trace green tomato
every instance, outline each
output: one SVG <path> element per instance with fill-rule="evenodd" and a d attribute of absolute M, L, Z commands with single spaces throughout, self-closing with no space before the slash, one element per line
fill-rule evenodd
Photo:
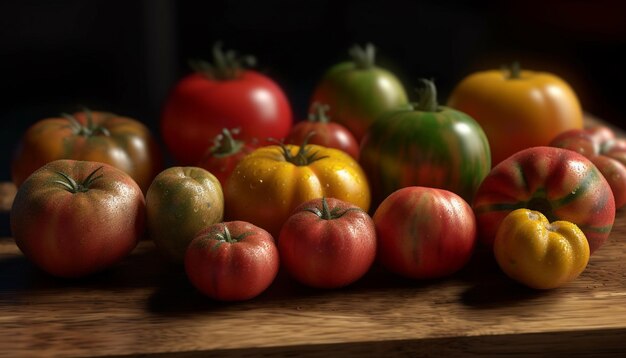
<path fill-rule="evenodd" d="M 369 126 L 382 114 L 387 111 L 408 103 L 408 98 L 405 90 L 399 79 L 391 72 L 375 65 L 374 61 L 375 51 L 372 45 L 368 44 L 365 50 L 356 45 L 349 51 L 354 60 L 336 64 L 327 71 L 316 87 L 311 100 L 311 107 L 320 102 L 329 106 L 328 115 L 331 121 L 336 122 L 346 127 L 359 142 Z"/>
<path fill-rule="evenodd" d="M 489 172 L 491 165 L 490 147 L 485 134 L 479 124 L 466 114 L 447 107 L 436 105 L 436 89 L 431 81 L 423 80 L 426 85 L 419 104 L 411 105 L 386 114 L 379 119 L 370 127 L 361 144 L 360 163 L 370 182 L 373 208 L 393 192 L 401 188 L 411 186 L 421 186 L 450 190 L 470 202 L 481 181 Z"/>
<path fill-rule="evenodd" d="M 206 227 L 222 221 L 224 212 L 224 200 L 222 188 L 217 178 L 209 172 L 199 167 L 170 167 L 157 175 L 148 189 L 146 197 L 148 233 L 158 250 L 167 258 L 176 263 L 182 263 L 188 246 L 200 230 Z"/>

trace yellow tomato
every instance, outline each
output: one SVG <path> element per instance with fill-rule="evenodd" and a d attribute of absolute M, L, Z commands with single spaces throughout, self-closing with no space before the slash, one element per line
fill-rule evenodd
<path fill-rule="evenodd" d="M 518 209 L 508 214 L 499 227 L 494 244 L 494 253 L 497 261 L 502 270 L 511 278 L 532 288 L 541 289 L 549 289 L 558 287 L 577 278 L 585 269 L 589 259 L 590 252 L 588 242 L 583 232 L 573 223 L 566 221 L 557 221 L 550 223 L 546 217 L 540 212 L 527 209 Z"/>
<path fill-rule="evenodd" d="M 515 65 L 509 70 L 493 70 L 474 73 L 462 80 L 452 92 L 447 104 L 471 116 L 481 125 L 490 143 L 493 166 L 520 150 L 535 146 L 546 146 L 557 135 L 566 130 L 583 128 L 583 118 L 581 106 L 573 89 L 563 80 L 554 74 L 524 70 Z"/>
<path fill-rule="evenodd" d="M 367 211 L 370 205 L 370 191 L 366 176 L 360 166 L 352 157 L 340 150 L 309 144 L 305 142 L 303 146 L 289 145 L 274 145 L 258 148 L 241 160 L 226 183 L 225 190 L 225 213 L 227 220 L 243 220 L 264 228 L 277 238 L 283 224 L 295 208 L 302 203 L 316 198 L 330 197 L 349 202 Z"/>

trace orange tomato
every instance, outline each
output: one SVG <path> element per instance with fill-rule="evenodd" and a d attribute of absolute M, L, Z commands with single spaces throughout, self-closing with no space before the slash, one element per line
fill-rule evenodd
<path fill-rule="evenodd" d="M 225 216 L 227 220 L 238 220 L 247 221 L 268 231 L 277 238 L 283 224 L 298 205 L 310 200 L 323 197 L 336 198 L 353 204 L 366 211 L 370 208 L 371 195 L 367 179 L 361 167 L 351 156 L 341 150 L 310 144 L 300 145 L 274 145 L 258 148 L 241 160 L 229 178 L 224 189 L 225 203 Z"/>
<path fill-rule="evenodd" d="M 510 70 L 493 70 L 474 73 L 462 80 L 453 90 L 447 104 L 471 116 L 480 124 L 488 138 L 491 150 L 493 166 L 511 155 L 523 149 L 535 146 L 546 146 L 557 135 L 566 130 L 583 128 L 583 116 L 581 106 L 573 89 L 563 80 L 554 74 L 520 69 L 514 65 Z"/>

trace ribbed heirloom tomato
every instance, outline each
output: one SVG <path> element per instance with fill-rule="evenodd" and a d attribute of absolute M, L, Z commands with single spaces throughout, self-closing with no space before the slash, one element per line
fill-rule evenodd
<path fill-rule="evenodd" d="M 26 257 L 46 272 L 59 277 L 81 277 L 107 268 L 119 261 L 133 250 L 144 232 L 145 218 L 145 203 L 143 194 L 134 180 L 126 173 L 107 164 L 95 162 L 68 160 L 56 160 L 44 165 L 25 180 L 16 194 L 10 216 L 12 233 L 17 245 Z"/>
<path fill-rule="evenodd" d="M 359 164 L 346 153 L 340 150 L 306 143 L 300 146 L 290 145 L 273 145 L 259 148 L 241 160 L 228 180 L 224 190 L 226 220 L 240 220 L 247 221 L 270 232 L 274 237 L 278 237 L 282 225 L 297 206 L 309 200 L 324 197 L 330 197 L 349 202 L 365 210 L 369 210 L 370 200 L 370 191 L 367 179 Z"/>
<path fill-rule="evenodd" d="M 292 125 L 292 112 L 287 97 L 277 83 L 265 75 L 255 71 L 242 69 L 243 61 L 250 58 L 237 58 L 235 53 L 231 51 L 223 53 L 218 43 L 214 48 L 214 64 L 199 61 L 193 63 L 195 72 L 181 79 L 172 90 L 164 105 L 161 122 L 161 133 L 165 143 L 178 165 L 196 165 L 206 151 L 211 146 L 213 138 L 221 133 L 224 128 L 240 128 L 240 139 L 249 142 L 256 140 L 263 141 L 267 138 L 284 138 L 288 133 Z"/>
<path fill-rule="evenodd" d="M 63 117 L 43 119 L 32 125 L 23 136 L 13 157 L 11 170 L 13 182 L 18 186 L 34 171 L 48 162 L 60 159 L 69 159 L 85 161 L 95 161 L 109 164 L 129 174 L 145 193 L 155 175 L 162 169 L 161 151 L 147 127 L 137 120 L 106 112 L 85 110 L 71 114 L 64 114 Z"/>
<path fill-rule="evenodd" d="M 608 183 L 596 167 L 586 158 L 580 154 L 566 149 L 550 147 L 533 147 L 518 152 L 495 166 L 481 184 L 475 196 L 473 207 L 479 228 L 479 241 L 488 247 L 492 247 L 500 224 L 509 213 L 517 209 L 525 208 L 541 212 L 551 222 L 562 220 L 574 223 L 583 231 L 588 241 L 591 253 L 598 249 L 607 239 L 611 231 L 615 217 L 615 205 L 613 193 Z"/>
<path fill-rule="evenodd" d="M 565 130 L 583 128 L 583 119 L 581 106 L 573 89 L 563 80 L 554 74 L 520 69 L 518 64 L 514 64 L 510 69 L 485 71 L 473 73 L 461 81 L 452 92 L 447 105 L 468 114 L 481 125 L 490 143 L 493 166 L 520 150 L 536 146 L 547 146 L 554 137 Z"/>

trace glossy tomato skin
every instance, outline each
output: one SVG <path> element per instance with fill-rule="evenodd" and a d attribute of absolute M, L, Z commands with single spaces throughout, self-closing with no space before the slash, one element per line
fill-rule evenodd
<path fill-rule="evenodd" d="M 278 273 L 279 265 L 279 253 L 273 238 L 268 232 L 247 222 L 235 221 L 219 223 L 210 226 L 200 231 L 189 245 L 185 257 L 185 269 L 190 282 L 201 292 L 214 299 L 224 301 L 239 301 L 251 299 L 257 296 L 269 287 Z M 224 239 L 225 227 L 227 229 L 232 240 Z"/>
<path fill-rule="evenodd" d="M 509 71 L 492 70 L 473 73 L 461 81 L 453 90 L 446 105 L 468 114 L 481 125 L 490 143 L 493 166 L 520 150 L 536 146 L 547 146 L 552 139 L 561 132 L 571 129 L 579 129 L 583 127 L 583 116 L 581 106 L 574 91 L 565 81 L 551 73 L 522 70 L 517 78 L 511 78 Z"/>
<path fill-rule="evenodd" d="M 244 157 L 252 152 L 257 146 L 234 138 L 231 132 L 227 130 L 216 138 L 212 147 L 207 150 L 196 166 L 208 171 L 218 179 L 222 187 L 224 187 L 228 178 L 231 174 L 236 166 Z"/>
<path fill-rule="evenodd" d="M 561 133 L 550 142 L 550 146 L 572 150 L 577 152 L 588 158 L 600 171 L 609 184 L 614 195 L 616 208 L 620 208 L 626 204 L 626 140 L 622 138 L 617 138 L 612 130 L 605 126 L 595 126 L 589 128 L 569 130 Z"/>
<path fill-rule="evenodd" d="M 66 117 L 44 119 L 37 122 L 27 129 L 19 143 L 12 161 L 11 169 L 13 182 L 18 186 L 32 173 L 40 167 L 49 162 L 60 159 L 70 159 L 84 161 L 95 161 L 105 163 L 118 168 L 129 174 L 139 185 L 141 189 L 145 192 L 156 174 L 162 169 L 162 155 L 157 143 L 147 127 L 137 120 L 127 117 L 119 116 L 112 113 L 86 110 L 70 115 L 78 124 L 72 124 L 72 120 Z M 91 121 L 93 129 L 91 132 L 87 129 Z"/>
<path fill-rule="evenodd" d="M 308 154 L 320 158 L 304 165 L 297 165 L 285 159 L 284 149 L 295 156 L 301 146 L 285 145 L 285 149 L 277 145 L 260 147 L 246 157 L 239 163 L 230 177 L 224 190 L 225 198 L 225 220 L 244 220 L 263 228 L 271 233 L 274 237 L 278 237 L 283 224 L 298 205 L 315 198 L 330 197 L 349 202 L 367 211 L 370 205 L 370 188 L 365 174 L 357 162 L 346 153 L 337 149 L 323 147 L 311 144 L 304 146 Z"/>
<path fill-rule="evenodd" d="M 408 103 L 408 98 L 405 90 L 401 82 L 392 72 L 377 66 L 372 66 L 368 68 L 361 68 L 355 63 L 351 61 L 336 64 L 327 71 L 317 85 L 310 101 L 311 105 L 318 103 L 324 103 L 329 105 L 329 115 L 332 120 L 346 127 L 359 142 L 364 135 L 367 129 L 379 116 L 388 111 Z"/>
<path fill-rule="evenodd" d="M 147 192 L 146 197 L 148 234 L 164 257 L 175 263 L 182 263 L 188 246 L 200 230 L 208 226 L 222 221 L 224 212 L 224 201 L 222 188 L 217 178 L 209 172 L 201 168 L 195 167 L 170 167 L 157 175 Z"/>
<path fill-rule="evenodd" d="M 479 241 L 487 247 L 492 247 L 500 223 L 513 210 L 523 208 L 539 211 L 551 222 L 562 220 L 574 223 L 586 234 L 591 254 L 606 241 L 611 231 L 615 217 L 615 203 L 613 194 L 608 183 L 597 168 L 587 158 L 573 151 L 555 147 L 532 147 L 519 152 L 495 166 L 479 187 L 472 205 L 476 216 L 479 232 Z"/>
<path fill-rule="evenodd" d="M 491 167 L 490 147 L 486 137 L 480 126 L 470 117 L 461 112 L 442 106 L 435 112 L 415 110 L 412 106 L 392 111 L 378 119 L 369 129 L 361 144 L 359 161 L 369 180 L 372 190 L 373 208 L 394 191 L 407 186 L 421 186 L 439 188 L 449 190 L 459 195 L 469 202 L 472 198 L 481 181 L 488 173 Z"/>
<path fill-rule="evenodd" d="M 178 165 L 196 165 L 211 144 L 212 139 L 221 133 L 223 128 L 240 128 L 240 139 L 247 142 L 264 141 L 268 138 L 283 139 L 292 127 L 292 111 L 286 96 L 278 84 L 268 77 L 255 71 L 245 70 L 235 79 L 218 80 L 212 79 L 201 73 L 193 73 L 180 80 L 172 90 L 164 105 L 161 121 L 161 133 L 165 143 Z"/>
<path fill-rule="evenodd" d="M 285 140 L 286 143 L 300 145 L 311 132 L 316 133 L 308 139 L 308 143 L 338 149 L 347 153 L 352 157 L 357 160 L 359 155 L 359 144 L 352 133 L 346 127 L 334 122 L 320 122 L 307 120 L 296 123 L 291 130 Z"/>
<path fill-rule="evenodd" d="M 332 198 L 312 199 L 298 206 L 282 227 L 278 241 L 281 264 L 292 277 L 306 285 L 318 288 L 336 288 L 346 286 L 360 279 L 369 269 L 373 263 L 376 255 L 376 234 L 373 221 L 369 215 L 360 208 L 350 203 Z M 324 211 L 323 199 L 326 203 L 328 210 Z"/>
<path fill-rule="evenodd" d="M 477 233 L 475 217 L 469 204 L 459 196 L 447 190 L 415 186 L 410 186 L 398 190 L 389 195 L 377 209 L 373 217 L 378 239 L 378 261 L 391 272 L 413 279 L 428 279 L 448 276 L 459 270 L 467 264 L 474 251 Z"/>
<path fill-rule="evenodd" d="M 120 170 L 106 164 L 94 162 L 67 160 L 57 160 L 44 165 L 25 180 L 18 190 L 11 211 L 11 229 L 17 245 L 27 258 L 49 274 L 60 277 L 82 277 L 107 268 L 119 261 L 132 251 L 143 234 L 145 225 L 145 201 L 141 190 L 132 178 Z M 95 171 L 96 178 L 87 191 L 71 193 L 58 181 L 63 181 L 62 173 L 79 182 Z"/>

